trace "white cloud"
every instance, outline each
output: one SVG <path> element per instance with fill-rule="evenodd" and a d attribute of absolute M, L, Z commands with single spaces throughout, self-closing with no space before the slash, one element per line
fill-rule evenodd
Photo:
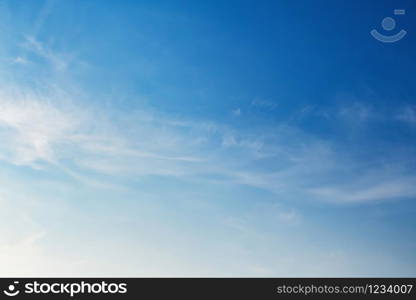
<path fill-rule="evenodd" d="M 405 106 L 401 111 L 396 117 L 399 120 L 407 123 L 411 125 L 415 125 L 416 123 L 416 106 Z"/>
<path fill-rule="evenodd" d="M 5 142 L 0 145 L 2 157 L 8 157 L 13 163 L 20 164 L 32 164 L 41 160 L 52 162 L 56 160 L 54 148 L 60 143 L 68 141 L 78 126 L 78 120 L 68 112 L 65 113 L 55 106 L 48 100 L 43 100 L 36 94 L 20 92 L 16 93 L 10 93 L 0 92 L 0 135 Z"/>
<path fill-rule="evenodd" d="M 237 117 L 241 115 L 241 109 L 239 108 L 235 108 L 237 109 L 232 110 L 232 114 Z"/>
<path fill-rule="evenodd" d="M 55 51 L 46 46 L 41 42 L 37 40 L 34 36 L 27 36 L 25 39 L 25 45 L 28 50 L 34 53 L 45 60 L 52 65 L 55 70 L 62 71 L 66 70 L 70 64 L 74 60 L 70 55 L 63 53 L 59 53 Z"/>
<path fill-rule="evenodd" d="M 11 61 L 15 64 L 20 64 L 24 65 L 28 64 L 28 60 L 26 58 L 19 56 L 18 56 Z"/>
<path fill-rule="evenodd" d="M 374 176 L 358 187 L 354 177 L 340 177 L 336 175 L 360 166 L 361 162 L 343 158 L 332 148 L 331 143 L 311 137 L 292 127 L 284 126 L 268 132 L 243 132 L 234 130 L 224 125 L 173 119 L 148 111 L 133 112 L 131 116 L 121 111 L 119 116 L 113 112 L 111 119 L 105 111 L 80 105 L 63 92 L 44 94 L 23 91 L 13 92 L 4 89 L 0 94 L 0 136 L 3 142 L 0 146 L 0 159 L 18 165 L 27 165 L 37 168 L 57 168 L 68 175 L 92 184 L 104 174 L 122 177 L 155 175 L 180 178 L 187 180 L 204 180 L 205 174 L 216 175 L 231 183 L 250 186 L 269 191 L 285 199 L 296 195 L 328 202 L 349 203 L 365 202 L 415 196 L 416 192 L 412 187 L 414 180 L 410 176 L 390 175 L 388 170 L 380 172 L 388 176 L 383 179 Z M 95 171 L 96 179 L 82 173 Z M 362 175 L 370 174 L 374 169 L 368 169 Z M 259 162 L 266 164 L 267 168 L 257 166 Z M 346 180 L 350 185 L 340 184 Z"/>
<path fill-rule="evenodd" d="M 396 178 L 392 177 L 389 181 L 374 181 L 365 186 L 359 186 L 359 183 L 351 184 L 347 186 L 327 187 L 322 187 L 309 190 L 319 198 L 327 202 L 348 203 L 357 203 L 370 202 L 384 200 L 393 200 L 407 198 L 416 198 L 416 177 L 412 177 Z"/>
<path fill-rule="evenodd" d="M 354 122 L 361 121 L 365 121 L 374 116 L 374 112 L 372 110 L 369 106 L 359 102 L 354 102 L 354 103 L 347 105 L 341 106 L 339 112 L 339 116 L 346 119 Z"/>
<path fill-rule="evenodd" d="M 242 131 L 225 125 L 207 121 L 200 121 L 172 118 L 150 109 L 131 111 L 107 111 L 103 108 L 86 106 L 87 101 L 75 99 L 73 95 L 56 87 L 50 90 L 46 87 L 39 89 L 20 86 L 13 89 L 13 83 L 0 89 L 0 153 L 0 160 L 17 165 L 28 165 L 35 168 L 55 168 L 72 177 L 91 184 L 98 184 L 104 174 L 120 177 L 153 175 L 205 181 L 208 176 L 212 182 L 225 181 L 232 184 L 245 185 L 269 191 L 283 199 L 301 197 L 334 202 L 363 202 L 414 196 L 411 177 L 399 176 L 400 180 L 394 180 L 393 175 L 382 179 L 375 177 L 349 192 L 349 188 L 357 185 L 352 170 L 361 168 L 362 161 L 347 158 L 339 149 L 335 150 L 332 143 L 309 135 L 295 127 L 275 124 L 269 128 L 254 129 Z M 27 49 L 48 61 L 55 69 L 64 70 L 70 62 L 69 56 L 57 53 L 30 35 L 26 40 Z M 337 116 L 353 123 L 357 120 L 364 121 L 375 116 L 371 108 L 358 102 L 340 107 Z M 278 104 L 257 98 L 251 105 L 273 110 Z M 407 122 L 413 122 L 414 112 L 412 107 L 403 110 L 398 118 Z M 297 116 L 309 115 L 313 107 L 305 107 Z M 231 112 L 236 116 L 241 116 L 241 109 L 237 108 Z M 374 170 L 370 168 L 363 173 L 370 173 Z M 291 218 L 289 213 L 281 218 Z M 405 166 L 407 161 L 398 161 Z M 213 180 L 215 176 L 222 179 Z"/>
<path fill-rule="evenodd" d="M 278 104 L 274 102 L 268 100 L 257 98 L 251 102 L 251 104 L 252 106 L 261 108 L 265 109 L 272 110 L 276 109 L 278 106 Z"/>

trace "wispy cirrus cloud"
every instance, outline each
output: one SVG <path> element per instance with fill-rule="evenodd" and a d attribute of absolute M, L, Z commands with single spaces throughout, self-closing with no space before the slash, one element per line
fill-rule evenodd
<path fill-rule="evenodd" d="M 345 158 L 331 143 L 309 135 L 293 127 L 287 126 L 261 132 L 242 132 L 220 124 L 195 122 L 188 120 L 177 120 L 147 110 L 109 115 L 104 111 L 93 107 L 86 107 L 72 100 L 62 100 L 64 93 L 44 95 L 32 92 L 7 92 L 3 90 L 0 99 L 0 135 L 4 142 L 0 147 L 0 159 L 18 165 L 28 165 L 36 168 L 57 167 L 79 178 L 85 178 L 81 172 L 95 172 L 98 177 L 102 174 L 116 176 L 163 176 L 205 181 L 207 175 L 214 175 L 233 184 L 246 185 L 266 190 L 284 198 L 291 198 L 293 194 L 327 202 L 350 203 L 412 197 L 416 192 L 413 188 L 414 178 L 410 175 L 397 179 L 398 174 L 391 175 L 381 181 L 378 177 L 371 177 L 363 184 L 358 184 L 355 177 L 347 174 L 360 167 L 362 162 Z M 347 184 L 355 192 L 347 192 Z M 370 174 L 375 170 L 370 168 L 365 171 Z"/>
<path fill-rule="evenodd" d="M 244 131 L 223 123 L 171 117 L 156 110 L 147 108 L 130 111 L 111 111 L 92 105 L 88 106 L 75 95 L 56 84 L 50 89 L 20 86 L 13 89 L 13 84 L 8 84 L 8 88 L 2 87 L 0 95 L 0 136 L 4 142 L 0 146 L 0 159 L 18 165 L 28 165 L 36 168 L 55 167 L 78 178 L 90 177 L 89 172 L 95 172 L 95 176 L 106 175 L 125 177 L 130 176 L 161 176 L 197 180 L 226 181 L 233 184 L 244 185 L 266 190 L 283 198 L 290 198 L 294 195 L 330 202 L 363 202 L 391 198 L 402 198 L 415 194 L 408 183 L 382 190 L 376 186 L 395 181 L 397 174 L 388 176 L 382 181 L 376 177 L 371 177 L 352 194 L 346 195 L 346 182 L 353 186 L 357 185 L 352 170 L 362 169 L 366 162 L 350 157 L 336 145 L 336 141 L 328 140 L 309 134 L 293 125 L 274 123 L 267 127 Z M 25 38 L 25 49 L 45 59 L 56 72 L 64 71 L 71 62 L 71 55 L 59 54 L 31 35 Z M 371 120 L 376 113 L 367 105 L 356 101 L 348 105 L 341 105 L 330 114 L 333 118 L 353 123 L 357 120 L 362 122 Z M 278 105 L 269 101 L 256 99 L 251 105 L 274 110 Z M 412 121 L 412 110 L 408 108 L 400 115 L 400 120 Z M 307 106 L 299 113 L 305 117 L 311 113 L 319 115 L 314 107 Z M 375 168 L 383 167 L 383 160 L 364 170 L 364 174 L 372 174 Z M 412 182 L 412 174 L 402 177 L 405 182 Z M 397 161 L 397 165 L 406 165 L 408 161 Z M 236 109 L 233 115 L 241 115 L 241 109 Z M 214 175 L 222 180 L 213 180 Z"/>
<path fill-rule="evenodd" d="M 74 60 L 74 57 L 68 53 L 60 53 L 51 49 L 50 47 L 46 46 L 41 42 L 33 36 L 26 36 L 25 38 L 24 47 L 27 51 L 31 52 L 42 58 L 52 66 L 55 70 L 60 71 L 65 71 Z"/>
<path fill-rule="evenodd" d="M 272 101 L 259 98 L 255 98 L 251 103 L 251 106 L 261 108 L 268 110 L 275 110 L 278 106 L 278 104 Z"/>
<path fill-rule="evenodd" d="M 396 116 L 397 119 L 410 125 L 415 125 L 416 123 L 416 106 L 406 105 L 408 106 L 403 107 L 400 111 Z"/>
<path fill-rule="evenodd" d="M 351 182 L 346 186 L 339 186 L 321 187 L 310 190 L 310 192 L 319 198 L 325 201 L 350 204 L 359 203 L 365 203 L 385 200 L 408 199 L 416 198 L 416 177 L 411 176 L 407 177 L 401 177 L 395 178 L 393 175 L 388 181 L 379 181 L 375 180 L 361 187 L 359 181 Z"/>
<path fill-rule="evenodd" d="M 68 111 L 64 112 L 52 103 L 50 99 L 43 99 L 34 93 L 16 92 L 6 92 L 3 90 L 0 94 L 0 133 L 4 142 L 1 146 L 3 157 L 8 159 L 15 164 L 32 164 L 39 161 L 53 162 L 57 159 L 56 154 L 54 149 L 61 143 L 65 143 L 72 138 L 71 136 L 76 130 L 80 124 L 79 115 L 75 116 Z"/>

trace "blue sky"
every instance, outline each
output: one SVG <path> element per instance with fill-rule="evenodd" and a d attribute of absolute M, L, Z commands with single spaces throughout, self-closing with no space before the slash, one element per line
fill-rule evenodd
<path fill-rule="evenodd" d="M 373 1 L 346 3 L 328 1 L 163 1 L 0 1 L 0 276 L 416 276 L 416 123 L 415 44 L 416 7 L 413 1 Z M 381 27 L 380 21 L 389 15 L 398 22 L 393 34 L 404 28 L 408 34 L 397 43 L 382 43 L 369 35 L 372 28 L 389 35 Z M 406 9 L 406 15 L 393 15 L 393 9 Z"/>

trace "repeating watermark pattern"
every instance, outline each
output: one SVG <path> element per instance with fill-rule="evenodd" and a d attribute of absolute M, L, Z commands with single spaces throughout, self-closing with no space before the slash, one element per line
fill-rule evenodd
<path fill-rule="evenodd" d="M 398 41 L 402 39 L 407 33 L 407 31 L 402 29 L 397 33 L 392 35 L 386 35 L 379 32 L 375 29 L 374 29 L 370 31 L 370 33 L 374 38 L 381 42 L 386 43 L 393 43 Z M 387 32 L 394 30 L 396 27 L 396 20 L 391 17 L 386 17 L 382 20 L 381 24 L 382 28 Z M 405 15 L 406 12 L 405 9 L 394 9 L 394 15 Z"/>

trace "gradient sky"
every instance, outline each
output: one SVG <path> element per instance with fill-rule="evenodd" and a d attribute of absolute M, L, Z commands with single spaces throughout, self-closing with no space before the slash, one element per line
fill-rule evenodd
<path fill-rule="evenodd" d="M 238 1 L 0 1 L 0 276 L 416 276 L 416 3 L 412 1 Z M 381 28 L 380 21 L 390 15 L 398 22 L 393 34 L 404 28 L 408 33 L 401 41 L 388 44 L 377 41 L 369 34 L 373 28 L 390 35 Z M 406 15 L 394 16 L 393 9 L 406 9 Z"/>

